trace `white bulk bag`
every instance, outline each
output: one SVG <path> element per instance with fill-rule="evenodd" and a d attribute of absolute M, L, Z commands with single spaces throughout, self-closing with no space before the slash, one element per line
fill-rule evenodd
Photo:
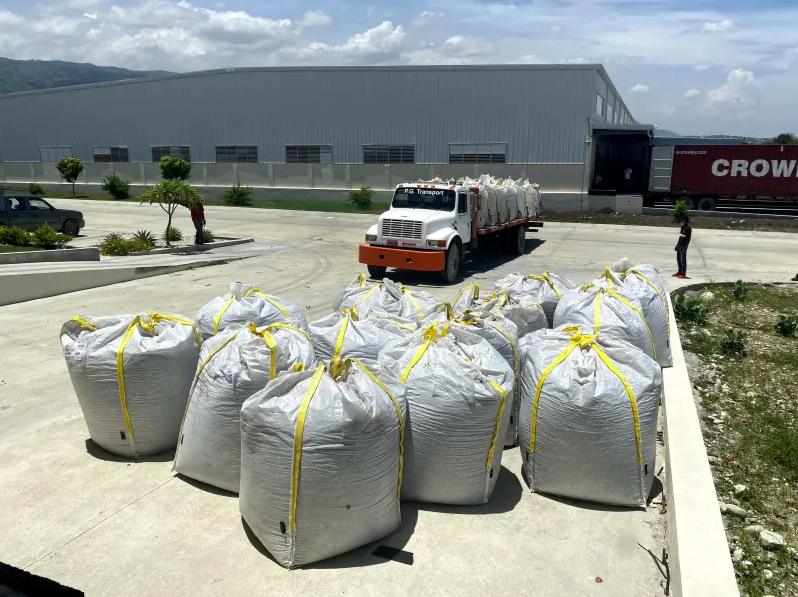
<path fill-rule="evenodd" d="M 253 285 L 236 282 L 227 284 L 230 290 L 228 294 L 215 298 L 199 310 L 196 317 L 197 328 L 203 340 L 207 339 L 223 330 L 230 325 L 243 325 L 251 322 L 260 327 L 279 322 L 286 323 L 307 331 L 308 327 L 304 313 L 299 307 L 283 299 L 266 294 Z"/>
<path fill-rule="evenodd" d="M 661 295 L 655 283 L 651 278 L 640 271 L 633 269 L 623 273 L 618 273 L 608 267 L 600 278 L 592 283 L 597 286 L 604 286 L 618 290 L 624 295 L 636 298 L 640 304 L 652 335 L 656 352 L 656 358 L 662 367 L 669 367 L 673 364 L 670 346 L 669 309 L 667 298 Z"/>
<path fill-rule="evenodd" d="M 451 306 L 453 312 L 456 317 L 460 317 L 468 311 L 478 311 L 483 308 L 484 303 L 479 301 L 480 293 L 480 288 L 477 283 L 473 283 L 464 287 L 458 294 Z"/>
<path fill-rule="evenodd" d="M 497 281 L 494 286 L 494 291 L 498 293 L 506 293 L 512 296 L 530 296 L 537 302 L 541 304 L 551 326 L 553 322 L 553 315 L 559 301 L 565 293 L 578 287 L 575 283 L 563 276 L 546 272 L 540 275 L 533 274 L 526 276 L 516 273 L 511 274 Z"/>
<path fill-rule="evenodd" d="M 398 315 L 401 309 L 400 302 L 402 298 L 401 287 L 386 277 L 381 283 L 371 282 L 362 274 L 343 290 L 334 303 L 334 312 L 338 312 L 355 307 L 361 309 L 377 307 L 390 314 Z"/>
<path fill-rule="evenodd" d="M 382 351 L 378 363 L 381 372 L 405 384 L 408 405 L 408 422 L 405 439 L 405 463 L 402 496 L 404 500 L 460 505 L 472 505 L 488 503 L 501 468 L 502 446 L 513 405 L 514 374 L 510 365 L 486 340 L 466 330 L 442 324 L 418 332 Z"/>
<path fill-rule="evenodd" d="M 570 291 L 559 302 L 554 318 L 554 327 L 575 325 L 589 327 L 604 337 L 615 339 L 632 344 L 657 361 L 657 356 L 654 338 L 639 301 L 635 298 L 615 289 L 600 287 L 592 284 L 581 288 Z"/>
<path fill-rule="evenodd" d="M 171 450 L 177 445 L 180 424 L 198 361 L 200 339 L 191 322 L 184 317 L 150 313 L 145 314 L 104 317 L 78 316 L 62 325 L 60 337 L 66 364 L 92 440 L 104 449 L 121 456 L 138 458 Z"/>
<path fill-rule="evenodd" d="M 435 313 L 444 303 L 428 292 L 417 290 L 412 290 L 407 287 L 400 287 L 401 297 L 399 304 L 399 309 L 397 315 L 403 318 L 412 320 L 418 322 Z"/>
<path fill-rule="evenodd" d="M 486 300 L 481 311 L 495 313 L 510 320 L 517 326 L 519 338 L 538 330 L 547 328 L 549 324 L 544 308 L 535 296 L 527 294 L 521 294 L 513 295 L 503 292 Z"/>
<path fill-rule="evenodd" d="M 353 358 L 360 360 L 369 368 L 373 368 L 376 363 L 379 352 L 387 346 L 413 333 L 416 329 L 400 320 L 387 317 L 374 317 L 370 319 L 361 319 L 358 309 L 352 308 L 325 317 L 310 324 L 310 335 L 317 357 L 327 362 L 337 359 Z"/>
<path fill-rule="evenodd" d="M 241 461 L 240 512 L 252 531 L 281 566 L 293 568 L 335 556 L 389 535 L 400 527 L 400 495 L 402 479 L 402 447 L 406 405 L 402 386 L 388 386 L 359 363 L 347 360 L 333 378 L 323 368 L 279 377 L 245 402 L 241 412 Z"/>
<path fill-rule="evenodd" d="M 315 363 L 315 355 L 307 333 L 293 326 L 278 323 L 259 330 L 254 324 L 237 328 L 230 327 L 203 343 L 200 359 L 181 429 L 173 470 L 194 479 L 235 493 L 239 492 L 241 442 L 240 429 L 240 409 L 245 400 L 264 388 L 270 380 L 284 374 L 312 368 Z"/>
<path fill-rule="evenodd" d="M 616 505 L 644 507 L 655 476 L 657 419 L 662 385 L 661 369 L 655 361 L 631 345 L 603 335 L 586 335 L 577 327 L 561 327 L 530 335 L 521 341 L 523 357 L 521 375 L 522 396 L 520 404 L 519 437 L 523 465 L 531 490 L 576 499 Z"/>

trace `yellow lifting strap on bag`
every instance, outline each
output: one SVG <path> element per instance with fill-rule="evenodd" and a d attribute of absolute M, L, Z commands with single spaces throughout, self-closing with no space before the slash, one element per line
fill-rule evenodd
<path fill-rule="evenodd" d="M 399 469 L 397 487 L 397 496 L 401 496 L 401 490 L 403 470 L 403 451 L 404 431 L 405 425 L 400 408 L 395 398 L 385 384 L 380 380 L 362 363 L 356 359 L 351 359 L 362 371 L 386 393 L 391 400 L 396 411 L 399 423 Z"/>
<path fill-rule="evenodd" d="M 662 293 L 653 283 L 649 278 L 642 273 L 633 269 L 631 269 L 624 273 L 627 275 L 631 273 L 631 274 L 636 276 L 640 278 L 650 286 L 657 294 L 663 303 L 665 309 L 668 326 L 670 325 L 670 311 L 667 299 L 665 297 Z"/>
<path fill-rule="evenodd" d="M 356 304 L 364 302 L 370 298 L 372 294 L 373 294 L 378 290 L 382 288 L 383 284 L 377 284 L 367 291 L 361 298 L 356 301 Z"/>
<path fill-rule="evenodd" d="M 271 324 L 265 329 L 271 333 L 279 329 L 283 329 L 293 331 L 301 334 L 310 342 L 312 342 L 307 332 L 295 326 L 285 323 L 280 322 Z"/>
<path fill-rule="evenodd" d="M 73 321 L 77 323 L 90 331 L 97 331 L 98 327 L 90 323 L 82 317 L 78 315 L 78 316 L 73 317 L 71 321 Z"/>
<path fill-rule="evenodd" d="M 533 274 L 526 277 L 529 279 L 533 279 L 539 281 L 546 282 L 554 291 L 558 298 L 558 299 L 562 299 L 562 294 L 557 288 L 550 276 L 548 272 L 546 272 L 539 276 Z"/>
<path fill-rule="evenodd" d="M 500 429 L 501 422 L 505 408 L 507 395 L 505 391 L 496 383 L 492 380 L 488 379 L 491 386 L 498 391 L 502 398 L 499 411 L 496 418 L 494 433 L 493 433 L 490 447 L 487 458 L 487 468 L 490 469 L 498 436 Z"/>
<path fill-rule="evenodd" d="M 258 289 L 251 289 L 246 293 L 245 297 L 247 297 L 254 293 L 258 295 L 277 309 L 286 317 L 290 317 L 290 316 L 286 309 L 280 305 L 267 295 Z"/>
<path fill-rule="evenodd" d="M 366 275 L 361 273 L 358 277 L 358 284 L 360 288 L 365 287 L 367 284 L 368 279 Z"/>
<path fill-rule="evenodd" d="M 510 336 L 499 326 L 495 324 L 490 324 L 490 328 L 491 327 L 505 337 L 509 343 L 511 347 L 513 352 L 514 366 L 514 371 L 516 378 L 517 387 L 520 389 L 520 363 L 517 351 L 516 343 L 514 343 Z M 519 400 L 519 396 L 515 396 L 515 400 Z"/>
<path fill-rule="evenodd" d="M 648 334 L 652 348 L 653 357 L 656 361 L 657 357 L 656 350 L 652 332 L 651 331 L 647 321 L 641 310 L 617 292 L 612 290 L 606 290 L 606 293 L 616 298 L 632 309 L 638 314 L 644 325 Z M 596 330 L 598 333 L 598 328 Z"/>
<path fill-rule="evenodd" d="M 161 320 L 170 321 L 186 325 L 191 327 L 198 345 L 201 346 L 202 342 L 198 332 L 194 324 L 190 321 L 185 319 L 172 316 L 159 314 L 155 312 L 149 311 L 147 313 L 152 319 L 152 324 L 154 324 Z"/>
<path fill-rule="evenodd" d="M 423 336 L 426 341 L 419 349 L 411 360 L 403 373 L 400 381 L 405 384 L 410 374 L 413 369 L 423 357 L 431 345 L 438 338 L 438 329 L 435 325 L 428 327 Z M 442 338 L 448 334 L 450 327 L 449 324 L 442 326 L 440 336 Z"/>
<path fill-rule="evenodd" d="M 221 320 L 224 314 L 232 304 L 235 300 L 235 296 L 232 296 L 225 304 L 215 317 L 214 322 L 214 326 L 213 330 L 214 334 L 218 333 Z"/>
<path fill-rule="evenodd" d="M 295 429 L 293 452 L 292 471 L 292 483 L 289 521 L 290 531 L 295 534 L 296 532 L 296 510 L 298 498 L 298 489 L 301 463 L 302 445 L 305 422 L 309 406 L 317 390 L 325 371 L 324 366 L 319 366 L 312 378 L 309 386 L 300 408 Z"/>
<path fill-rule="evenodd" d="M 473 300 L 478 300 L 480 292 L 479 286 L 476 282 L 468 285 L 461 290 L 458 295 L 453 304 L 457 304 L 464 295 L 470 290 L 472 291 L 472 296 Z"/>
<path fill-rule="evenodd" d="M 401 287 L 401 292 L 406 295 L 417 312 L 420 318 L 423 319 L 423 313 L 420 307 L 417 302 L 413 296 L 411 291 L 406 287 Z"/>
<path fill-rule="evenodd" d="M 353 309 L 345 309 L 343 312 L 344 318 L 337 337 L 333 355 L 336 356 L 340 356 L 340 355 L 345 337 L 346 331 L 351 320 L 355 321 L 359 321 L 356 311 Z"/>
<path fill-rule="evenodd" d="M 141 323 L 141 318 L 137 315 L 129 325 L 117 350 L 117 373 L 121 405 L 127 431 L 131 442 L 135 439 L 127 406 L 127 400 L 124 373 L 124 351 L 131 337 L 135 331 L 137 325 Z M 134 453 L 135 455 L 135 448 L 133 448 Z"/>

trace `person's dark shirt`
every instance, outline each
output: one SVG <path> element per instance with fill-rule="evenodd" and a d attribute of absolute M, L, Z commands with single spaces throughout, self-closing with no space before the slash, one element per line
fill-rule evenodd
<path fill-rule="evenodd" d="M 688 222 L 684 222 L 681 227 L 679 238 L 677 245 L 677 250 L 686 250 L 691 242 L 692 229 Z"/>
<path fill-rule="evenodd" d="M 191 215 L 191 219 L 194 221 L 200 221 L 204 220 L 204 209 L 202 205 L 198 204 L 190 209 Z"/>

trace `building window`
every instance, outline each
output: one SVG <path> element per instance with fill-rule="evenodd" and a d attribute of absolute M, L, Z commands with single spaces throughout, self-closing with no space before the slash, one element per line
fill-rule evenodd
<path fill-rule="evenodd" d="M 499 163 L 506 163 L 506 143 L 499 143 L 497 144 L 450 144 L 449 149 L 449 164 L 462 163 L 474 163 L 478 164 Z"/>
<path fill-rule="evenodd" d="M 93 147 L 93 158 L 94 162 L 129 162 L 128 147 Z"/>
<path fill-rule="evenodd" d="M 62 158 L 71 157 L 73 154 L 71 146 L 47 146 L 45 147 L 40 147 L 40 156 L 41 162 L 56 162 Z"/>
<path fill-rule="evenodd" d="M 258 150 L 257 146 L 216 146 L 216 162 L 258 163 Z"/>
<path fill-rule="evenodd" d="M 332 164 L 332 145 L 288 145 L 286 148 L 286 163 L 313 163 Z"/>
<path fill-rule="evenodd" d="M 190 146 L 151 146 L 152 154 L 152 161 L 158 163 L 162 157 L 170 156 L 182 159 L 187 162 L 191 162 L 190 155 Z"/>
<path fill-rule="evenodd" d="M 415 145 L 363 145 L 363 164 L 415 164 Z"/>
<path fill-rule="evenodd" d="M 602 116 L 604 115 L 604 110 L 605 98 L 597 91 L 596 104 L 596 113 Z"/>

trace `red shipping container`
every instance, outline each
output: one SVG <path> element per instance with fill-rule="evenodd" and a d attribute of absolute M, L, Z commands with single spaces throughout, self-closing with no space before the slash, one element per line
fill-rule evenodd
<path fill-rule="evenodd" d="M 671 185 L 671 192 L 675 194 L 702 195 L 745 195 L 798 196 L 798 145 L 738 145 L 732 146 L 706 145 L 702 146 L 675 146 L 674 151 Z"/>

